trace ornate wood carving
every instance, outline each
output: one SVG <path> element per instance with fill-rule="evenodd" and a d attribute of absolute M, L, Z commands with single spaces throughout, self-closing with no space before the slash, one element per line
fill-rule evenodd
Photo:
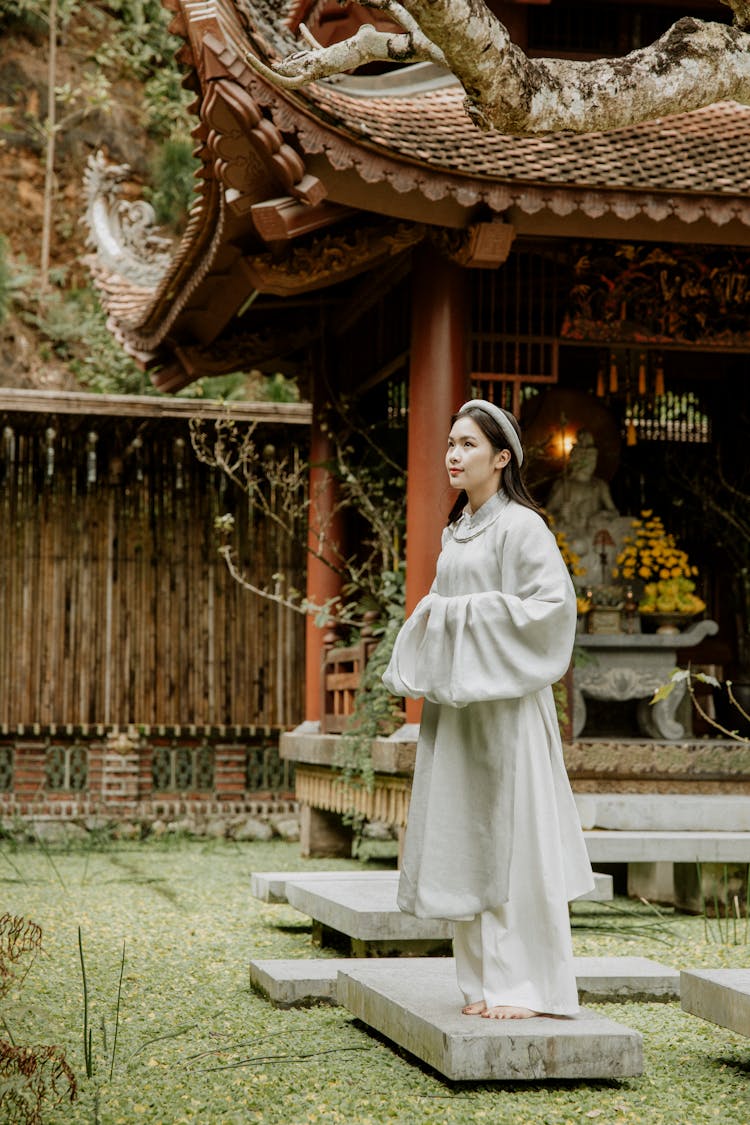
<path fill-rule="evenodd" d="M 255 332 L 245 332 L 221 337 L 208 345 L 191 345 L 175 347 L 174 352 L 178 358 L 188 381 L 205 376 L 216 376 L 261 365 L 306 347 L 317 334 L 317 326 L 295 329 L 287 324 L 283 327 L 262 329 Z"/>
<path fill-rule="evenodd" d="M 304 161 L 297 151 L 288 144 L 270 116 L 259 105 L 250 92 L 232 77 L 214 79 L 209 84 L 200 116 L 209 128 L 206 143 L 214 158 L 214 168 L 217 178 L 236 193 L 228 201 L 234 210 L 242 213 L 259 200 L 283 194 L 289 194 L 311 205 L 319 202 L 328 194 L 319 179 L 306 173 Z M 203 40 L 203 56 L 210 57 L 227 72 L 229 49 L 209 33 Z M 249 162 L 249 147 L 259 163 L 254 169 Z M 266 179 L 267 188 L 255 181 L 254 170 L 259 180 Z"/>
<path fill-rule="evenodd" d="M 301 203 L 290 196 L 286 196 L 254 204 L 251 209 L 253 222 L 257 232 L 265 242 L 286 241 L 331 225 L 356 213 L 352 208 L 326 203 L 310 206 Z"/>
<path fill-rule="evenodd" d="M 294 247 L 280 262 L 271 253 L 247 257 L 242 264 L 247 275 L 254 287 L 262 292 L 281 296 L 293 293 L 301 293 L 325 287 L 354 276 L 381 261 L 402 253 L 423 239 L 424 229 L 421 225 L 392 222 L 376 227 L 365 227 L 336 236 L 328 234 L 304 246 Z"/>
<path fill-rule="evenodd" d="M 473 268 L 484 268 L 495 269 L 507 260 L 515 235 L 515 229 L 511 224 L 500 221 L 474 223 L 464 230 L 451 230 L 444 228 L 431 235 L 433 243 L 442 255 L 462 266 Z"/>
<path fill-rule="evenodd" d="M 600 340 L 604 342 L 670 345 L 698 344 L 705 349 L 746 349 L 750 343 L 750 252 L 721 248 L 599 243 L 578 246 L 574 268 L 575 280 L 560 335 L 568 339 Z"/>

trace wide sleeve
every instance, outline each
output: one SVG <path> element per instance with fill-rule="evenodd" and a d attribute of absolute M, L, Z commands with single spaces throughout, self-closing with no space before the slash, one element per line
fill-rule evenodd
<path fill-rule="evenodd" d="M 427 699 L 439 704 L 461 707 L 473 702 L 524 697 L 558 680 L 569 666 L 575 631 L 576 613 L 575 592 L 552 535 L 537 516 L 505 536 L 502 561 L 503 589 L 443 597 L 435 587 L 420 601 L 400 632 L 383 679 L 388 689 L 396 695 Z"/>

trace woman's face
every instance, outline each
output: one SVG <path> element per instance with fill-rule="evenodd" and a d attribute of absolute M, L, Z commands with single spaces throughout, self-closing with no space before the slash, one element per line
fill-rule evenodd
<path fill-rule="evenodd" d="M 449 434 L 446 462 L 451 488 L 466 491 L 472 511 L 476 510 L 499 489 L 503 467 L 509 462 L 510 455 L 508 450 L 496 451 L 476 422 L 467 414 L 456 419 Z"/>

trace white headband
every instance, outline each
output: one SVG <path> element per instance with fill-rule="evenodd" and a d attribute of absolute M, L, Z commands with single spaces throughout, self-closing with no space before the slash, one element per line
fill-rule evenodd
<path fill-rule="evenodd" d="M 457 416 L 461 416 L 471 408 L 478 408 L 489 414 L 499 425 L 520 466 L 523 462 L 523 450 L 518 436 L 509 416 L 500 408 L 487 400 L 477 399 L 472 399 L 463 404 L 460 408 Z"/>

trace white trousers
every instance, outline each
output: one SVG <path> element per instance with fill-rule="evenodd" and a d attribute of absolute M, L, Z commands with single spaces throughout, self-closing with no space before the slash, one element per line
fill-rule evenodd
<path fill-rule="evenodd" d="M 454 923 L 454 949 L 458 984 L 467 1004 L 482 1000 L 489 1006 L 510 1005 L 525 1007 L 540 1013 L 575 1015 L 579 1010 L 566 890 L 564 862 L 558 826 L 554 789 L 545 747 L 519 757 L 516 774 L 513 849 L 510 868 L 509 899 L 505 904 L 477 915 L 473 919 Z"/>

